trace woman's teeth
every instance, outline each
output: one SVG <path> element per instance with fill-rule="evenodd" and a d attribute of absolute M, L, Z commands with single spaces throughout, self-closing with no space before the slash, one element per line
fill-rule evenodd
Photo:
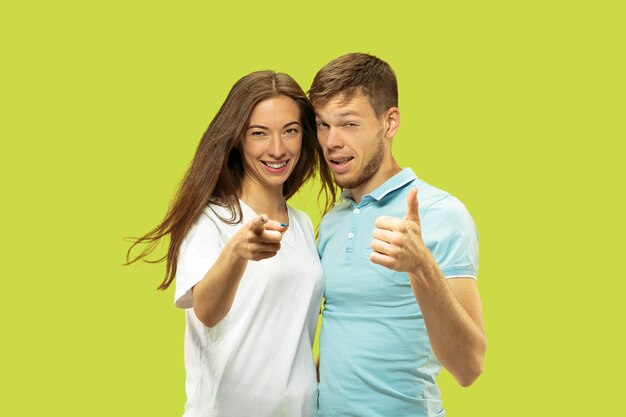
<path fill-rule="evenodd" d="M 267 166 L 274 169 L 278 169 L 286 165 L 287 163 L 287 161 L 279 163 L 276 163 L 262 162 Z"/>

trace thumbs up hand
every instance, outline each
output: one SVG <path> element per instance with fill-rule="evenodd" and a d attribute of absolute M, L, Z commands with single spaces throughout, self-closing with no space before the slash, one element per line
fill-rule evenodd
<path fill-rule="evenodd" d="M 409 191 L 407 197 L 407 209 L 405 217 L 405 221 L 409 221 L 416 222 L 419 227 L 420 222 L 418 210 L 417 189 L 418 188 L 414 188 Z"/>
<path fill-rule="evenodd" d="M 427 258 L 431 255 L 422 239 L 420 220 L 418 211 L 417 188 L 408 191 L 406 216 L 403 220 L 388 216 L 381 216 L 376 219 L 371 246 L 373 251 L 369 257 L 372 262 L 399 272 L 414 272 L 427 263 Z"/>

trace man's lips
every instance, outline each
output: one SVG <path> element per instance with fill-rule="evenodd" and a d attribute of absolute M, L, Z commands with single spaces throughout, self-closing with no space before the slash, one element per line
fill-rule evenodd
<path fill-rule="evenodd" d="M 355 158 L 350 156 L 351 157 L 334 157 L 328 158 L 328 161 L 333 164 L 341 165 L 346 163 L 350 161 Z"/>
<path fill-rule="evenodd" d="M 350 170 L 351 162 L 355 157 L 349 156 L 333 156 L 326 159 L 328 160 L 329 166 L 335 175 L 341 175 L 346 173 Z"/>

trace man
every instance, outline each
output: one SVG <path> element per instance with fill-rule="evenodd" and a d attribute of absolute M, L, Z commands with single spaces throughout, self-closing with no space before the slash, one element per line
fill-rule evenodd
<path fill-rule="evenodd" d="M 391 146 L 400 124 L 396 77 L 387 63 L 373 56 L 361 53 L 344 55 L 330 62 L 316 74 L 309 93 L 316 109 L 318 138 L 337 185 L 345 190 L 336 205 L 323 219 L 320 226 L 318 247 L 326 277 L 325 297 L 320 350 L 319 417 L 368 416 L 392 417 L 445 415 L 435 378 L 443 365 L 463 387 L 472 384 L 482 371 L 486 346 L 481 305 L 476 283 L 478 242 L 474 223 L 464 206 L 453 196 L 418 179 L 410 168 L 401 169 L 392 155 Z"/>

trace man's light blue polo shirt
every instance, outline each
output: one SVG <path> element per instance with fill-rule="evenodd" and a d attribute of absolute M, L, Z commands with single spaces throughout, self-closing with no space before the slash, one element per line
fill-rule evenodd
<path fill-rule="evenodd" d="M 407 274 L 397 272 L 372 263 L 369 259 L 375 218 L 384 215 L 405 219 L 408 190 L 417 187 L 423 239 L 446 278 L 463 276 L 476 277 L 478 265 L 478 241 L 475 226 L 469 213 L 459 200 L 417 178 L 411 169 L 406 168 L 363 198 L 358 204 L 351 200 L 348 191 L 344 192 L 335 206 L 323 219 L 320 226 L 318 248 L 326 278 L 325 305 L 320 345 L 319 417 L 368 417 L 445 416 L 435 378 L 442 368 L 431 349 L 424 321 L 410 285 Z"/>

